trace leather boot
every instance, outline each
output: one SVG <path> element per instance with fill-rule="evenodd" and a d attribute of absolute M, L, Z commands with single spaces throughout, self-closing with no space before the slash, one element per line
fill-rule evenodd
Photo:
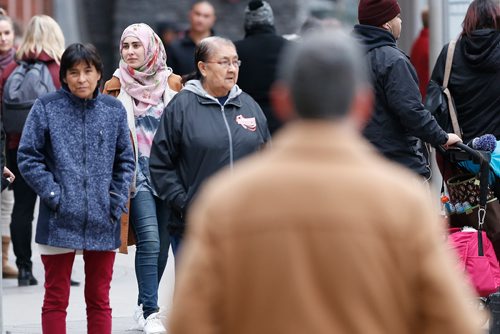
<path fill-rule="evenodd" d="M 27 286 L 36 285 L 39 283 L 38 282 L 32 273 L 32 269 L 31 268 L 23 267 L 19 267 L 18 282 L 18 286 Z"/>
<path fill-rule="evenodd" d="M 6 236 L 2 236 L 2 274 L 3 278 L 14 278 L 18 277 L 18 270 L 14 267 L 8 264 L 8 256 L 10 241 L 10 237 Z"/>

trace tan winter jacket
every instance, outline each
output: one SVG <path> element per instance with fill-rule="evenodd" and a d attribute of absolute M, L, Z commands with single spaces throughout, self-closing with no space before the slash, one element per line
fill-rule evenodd
<path fill-rule="evenodd" d="M 311 121 L 295 123 L 286 128 L 274 139 L 272 148 L 236 165 L 233 173 L 226 171 L 219 174 L 207 184 L 187 215 L 188 233 L 180 255 L 174 302 L 170 316 L 169 332 L 177 334 L 333 334 L 464 334 L 481 333 L 475 314 L 468 304 L 473 298 L 461 275 L 455 269 L 444 239 L 445 230 L 422 185 L 410 173 L 378 156 L 373 149 L 345 126 Z"/>

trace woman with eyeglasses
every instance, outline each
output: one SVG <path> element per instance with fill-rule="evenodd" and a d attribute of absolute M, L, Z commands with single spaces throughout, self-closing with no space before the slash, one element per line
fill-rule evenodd
<path fill-rule="evenodd" d="M 234 45 L 229 39 L 213 36 L 202 40 L 195 50 L 196 72 L 189 78 L 184 87 L 170 102 L 164 112 L 153 142 L 150 159 L 150 172 L 155 189 L 161 199 L 166 199 L 172 208 L 172 219 L 168 222 L 172 248 L 175 256 L 182 240 L 185 227 L 185 215 L 191 201 L 204 181 L 210 176 L 225 166 L 232 168 L 235 161 L 261 149 L 270 139 L 267 121 L 259 105 L 247 94 L 242 91 L 237 85 L 240 62 Z"/>

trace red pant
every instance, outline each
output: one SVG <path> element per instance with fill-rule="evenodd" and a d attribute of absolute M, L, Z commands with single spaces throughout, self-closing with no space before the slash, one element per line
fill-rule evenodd
<path fill-rule="evenodd" d="M 109 293 L 112 276 L 115 257 L 116 252 L 90 251 L 84 251 L 83 256 L 85 264 L 85 296 L 87 316 L 87 328 L 88 334 L 111 334 L 112 322 L 111 310 L 109 300 Z M 75 252 L 62 254 L 41 256 L 45 271 L 45 294 L 42 309 L 42 329 L 44 334 L 66 334 L 66 311 L 69 301 L 71 272 L 75 256 Z"/>

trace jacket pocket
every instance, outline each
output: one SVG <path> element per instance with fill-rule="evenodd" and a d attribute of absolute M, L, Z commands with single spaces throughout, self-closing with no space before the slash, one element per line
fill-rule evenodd
<path fill-rule="evenodd" d="M 60 194 L 59 205 L 57 211 L 59 219 L 69 219 L 77 221 L 82 221 L 84 219 L 87 208 L 86 201 L 86 192 L 82 176 L 72 173 L 61 173 L 60 188 Z"/>
<path fill-rule="evenodd" d="M 109 193 L 110 197 L 110 216 L 113 222 L 116 222 L 120 220 L 122 212 L 123 212 L 122 207 L 121 200 L 121 196 L 118 194 L 110 191 Z"/>
<path fill-rule="evenodd" d="M 90 221 L 96 223 L 111 222 L 111 197 L 109 192 L 110 184 L 110 177 L 103 175 L 94 176 L 95 181 L 90 183 L 88 188 L 89 210 L 89 217 Z"/>

